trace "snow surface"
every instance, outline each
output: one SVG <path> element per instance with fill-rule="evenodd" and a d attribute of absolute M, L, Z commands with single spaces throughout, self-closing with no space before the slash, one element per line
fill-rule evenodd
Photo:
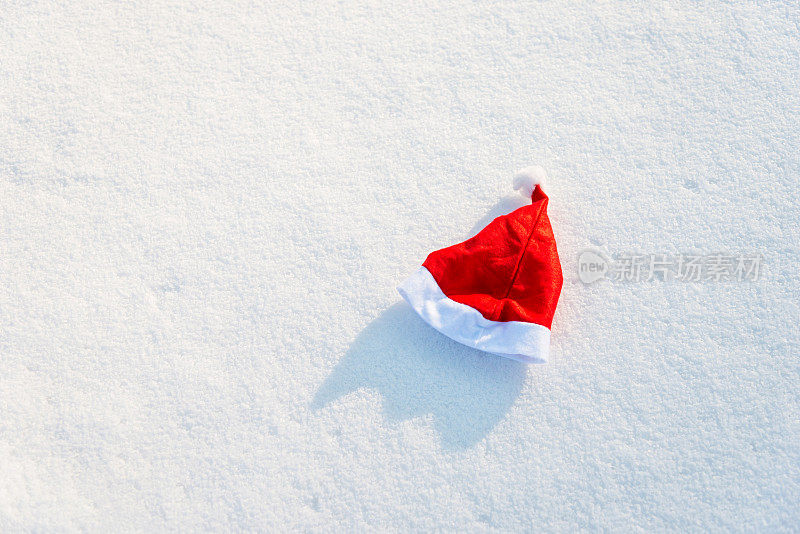
<path fill-rule="evenodd" d="M 800 529 L 800 90 L 800 7 L 794 2 L 557 3 L 461 2 L 104 2 L 55 0 L 3 3 L 0 22 L 0 530 L 329 530 L 568 531 L 573 530 L 788 531 Z M 514 171 L 531 163 L 547 169 L 551 214 L 566 280 L 554 323 L 550 364 L 532 367 L 469 350 L 432 331 L 402 303 L 394 287 L 435 248 L 455 243 L 521 201 L 510 189 Z M 765 272 L 758 282 L 701 283 L 663 282 L 581 284 L 576 259 L 588 247 L 605 253 L 762 252 Z"/>

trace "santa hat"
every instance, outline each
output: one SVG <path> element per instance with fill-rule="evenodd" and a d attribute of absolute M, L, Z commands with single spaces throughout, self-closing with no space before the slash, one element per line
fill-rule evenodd
<path fill-rule="evenodd" d="M 545 173 L 541 167 L 530 167 L 517 174 L 513 186 L 531 199 L 531 204 L 495 219 L 475 236 L 461 243 L 431 253 L 420 268 L 398 288 L 401 295 L 428 324 L 447 336 L 470 347 L 527 363 L 544 363 L 548 360 L 551 324 L 562 286 L 563 278 L 555 240 L 547 213 L 548 196 L 542 190 Z"/>

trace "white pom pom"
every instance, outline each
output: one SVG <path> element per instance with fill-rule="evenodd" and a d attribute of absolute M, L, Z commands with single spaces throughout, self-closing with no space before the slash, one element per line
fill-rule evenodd
<path fill-rule="evenodd" d="M 543 187 L 546 179 L 546 174 L 543 168 L 539 166 L 530 166 L 521 170 L 515 175 L 513 185 L 515 190 L 519 190 L 522 195 L 526 197 L 531 197 L 536 185 L 538 184 Z"/>

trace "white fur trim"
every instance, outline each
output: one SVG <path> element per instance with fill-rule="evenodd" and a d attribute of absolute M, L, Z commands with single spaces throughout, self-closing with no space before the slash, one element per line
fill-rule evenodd
<path fill-rule="evenodd" d="M 397 288 L 399 293 L 421 317 L 427 323 L 440 332 L 454 340 L 476 349 L 526 363 L 546 363 L 549 355 L 550 330 L 539 324 L 515 321 L 502 322 L 486 320 L 476 309 L 448 298 L 442 291 L 430 272 L 425 267 L 421 267 Z"/>
<path fill-rule="evenodd" d="M 513 186 L 515 190 L 520 190 L 521 194 L 529 198 L 531 197 L 536 185 L 539 184 L 543 189 L 546 179 L 546 172 L 541 166 L 530 166 L 518 171 L 514 178 Z"/>

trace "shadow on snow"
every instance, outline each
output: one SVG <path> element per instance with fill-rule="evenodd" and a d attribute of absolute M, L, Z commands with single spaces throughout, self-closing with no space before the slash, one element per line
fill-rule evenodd
<path fill-rule="evenodd" d="M 522 389 L 527 370 L 524 364 L 469 348 L 449 339 L 424 323 L 404 301 L 387 309 L 360 333 L 317 392 L 311 406 L 316 411 L 344 395 L 365 387 L 379 391 L 383 397 L 384 414 L 391 421 L 401 421 L 430 414 L 445 447 L 451 449 L 467 449 L 481 440 L 503 419 Z M 522 197 L 507 197 L 494 206 L 474 227 L 469 235 L 474 235 L 493 219 L 526 204 Z"/>

